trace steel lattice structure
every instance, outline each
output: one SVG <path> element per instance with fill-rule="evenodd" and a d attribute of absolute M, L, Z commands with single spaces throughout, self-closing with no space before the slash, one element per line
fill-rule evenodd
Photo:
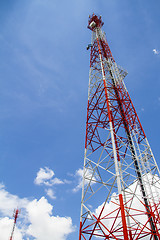
<path fill-rule="evenodd" d="M 90 68 L 88 98 L 85 149 L 82 194 L 79 240 L 116 239 L 123 239 L 128 240 L 143 239 L 147 240 L 152 239 L 156 240 L 160 239 L 160 218 L 159 214 L 160 210 L 160 173 L 157 164 L 137 114 L 123 80 L 128 73 L 117 65 L 112 55 L 104 33 L 102 30 L 103 23 L 101 17 L 93 14 L 89 18 L 88 27 L 92 32 L 92 42 L 89 47 L 91 48 L 90 61 Z"/>
<path fill-rule="evenodd" d="M 17 210 L 14 210 L 14 215 L 13 213 L 14 221 L 13 228 L 11 233 L 10 240 L 14 239 L 13 238 L 13 236 L 16 224 L 19 213 L 20 212 L 19 209 L 15 209 Z"/>

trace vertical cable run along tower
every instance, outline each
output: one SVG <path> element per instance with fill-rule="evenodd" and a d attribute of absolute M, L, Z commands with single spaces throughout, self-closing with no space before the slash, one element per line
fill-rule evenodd
<path fill-rule="evenodd" d="M 94 15 L 89 16 L 88 27 L 92 32 L 92 43 L 91 43 L 89 84 L 87 114 L 85 148 L 82 193 L 79 240 L 115 239 L 130 240 L 140 239 L 151 240 L 156 240 L 160 239 L 160 235 L 159 231 L 160 227 L 160 173 L 153 154 L 135 109 L 123 80 L 128 73 L 117 65 L 112 55 L 104 33 L 102 30 L 103 23 L 101 17 Z"/>

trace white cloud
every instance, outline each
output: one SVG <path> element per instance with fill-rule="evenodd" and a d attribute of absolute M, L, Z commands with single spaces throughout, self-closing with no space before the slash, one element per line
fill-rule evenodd
<path fill-rule="evenodd" d="M 18 207 L 18 208 L 22 208 L 28 204 L 28 199 L 24 198 L 22 199 L 21 200 L 18 196 L 10 194 L 10 193 L 5 190 L 5 186 L 2 184 L 0 184 L 0 212 L 3 216 L 7 216 L 12 217 L 13 213 L 13 210 Z"/>
<path fill-rule="evenodd" d="M 54 171 L 47 167 L 43 167 L 45 168 L 40 168 L 40 169 L 37 173 L 37 175 L 34 181 L 35 184 L 38 185 L 44 185 L 45 187 L 49 187 L 62 184 L 66 184 L 68 183 L 67 180 L 62 181 L 62 180 L 56 177 L 53 178 L 54 174 L 55 175 Z M 56 197 L 54 191 L 50 188 L 45 188 L 45 191 L 48 196 L 52 199 L 56 199 Z"/>
<path fill-rule="evenodd" d="M 64 217 L 56 216 L 52 215 L 53 206 L 49 203 L 45 197 L 43 197 L 39 200 L 35 199 L 32 201 L 26 198 L 20 198 L 15 195 L 13 195 L 6 191 L 3 184 L 0 184 L 0 231 L 1 235 L 0 239 L 3 240 L 9 239 L 13 225 L 14 220 L 13 217 L 13 210 L 18 206 L 21 211 L 18 218 L 14 234 L 14 239 L 20 240 L 25 239 L 32 239 L 33 236 L 36 240 L 49 239 L 59 240 L 63 240 L 67 239 L 68 234 L 69 234 L 75 230 L 72 224 L 72 219 L 69 217 Z M 54 193 L 50 190 L 50 194 L 53 198 Z"/>
<path fill-rule="evenodd" d="M 38 240 L 50 239 L 59 240 L 65 240 L 68 234 L 74 231 L 74 229 L 72 225 L 72 221 L 70 217 L 62 217 L 56 216 L 56 217 L 52 215 L 52 210 L 53 208 L 43 196 L 39 201 L 35 200 L 29 203 L 27 208 L 28 214 L 29 219 L 31 223 L 29 226 L 27 233 L 32 236 L 36 238 Z"/>
<path fill-rule="evenodd" d="M 47 167 L 43 168 L 39 168 L 41 169 L 38 171 L 36 179 L 34 181 L 35 184 L 40 185 L 44 184 L 45 185 L 49 185 L 50 183 L 50 181 L 55 174 L 54 174 L 53 170 L 52 170 Z"/>
<path fill-rule="evenodd" d="M 153 49 L 153 53 L 156 55 L 160 54 L 160 51 L 156 49 Z"/>
<path fill-rule="evenodd" d="M 64 182 L 58 178 L 57 177 L 53 178 L 54 174 L 55 175 L 54 171 L 47 167 L 43 167 L 45 168 L 40 168 L 40 170 L 38 171 L 36 179 L 34 181 L 35 184 L 38 185 L 52 186 L 54 185 L 62 184 L 66 183 Z"/>
<path fill-rule="evenodd" d="M 52 199 L 56 199 L 56 197 L 54 191 L 50 188 L 45 190 L 47 195 Z"/>
<path fill-rule="evenodd" d="M 65 183 L 61 180 L 57 178 L 53 178 L 55 179 L 52 179 L 48 185 L 49 186 L 57 185 L 62 184 L 63 184 Z"/>

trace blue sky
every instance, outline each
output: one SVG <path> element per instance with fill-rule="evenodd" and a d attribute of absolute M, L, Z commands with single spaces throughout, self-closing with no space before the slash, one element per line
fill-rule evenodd
<path fill-rule="evenodd" d="M 158 164 L 160 156 L 159 148 L 160 120 L 160 33 L 159 29 L 160 17 L 159 13 L 160 5 L 159 0 L 150 1 L 142 0 L 131 1 L 127 0 L 71 0 L 67 1 L 49 0 L 0 0 L 0 56 L 1 60 L 0 69 L 0 191 L 0 229 L 4 240 L 10 235 L 12 224 L 12 217 L 14 208 L 19 207 L 21 211 L 15 235 L 17 240 L 45 239 L 49 240 L 53 238 L 57 240 L 73 240 L 78 239 L 81 193 L 80 181 L 83 162 L 87 98 L 89 71 L 89 51 L 86 51 L 86 47 L 91 40 L 91 31 L 87 29 L 88 16 L 93 13 L 101 15 L 104 22 L 103 29 L 106 33 L 108 42 L 116 62 L 129 72 L 125 82 L 155 156 Z M 42 227 L 41 232 L 37 226 L 43 226 L 43 217 L 47 225 L 45 234 Z M 60 231 L 63 224 L 64 232 Z M 53 230 L 52 225 L 58 226 Z"/>

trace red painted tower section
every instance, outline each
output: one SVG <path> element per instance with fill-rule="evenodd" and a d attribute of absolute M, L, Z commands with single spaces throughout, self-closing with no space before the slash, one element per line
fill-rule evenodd
<path fill-rule="evenodd" d="M 82 194 L 80 223 L 79 240 L 115 239 L 120 240 L 130 240 L 143 239 L 147 240 L 151 239 L 156 240 L 160 239 L 160 235 L 159 231 L 160 227 L 160 172 L 149 144 L 133 104 L 123 80 L 128 73 L 117 65 L 113 57 L 102 28 L 103 24 L 101 17 L 94 15 L 89 16 L 88 27 L 92 32 L 92 42 L 90 46 L 91 51 L 90 56 L 90 67 L 87 114 L 85 147 Z"/>
<path fill-rule="evenodd" d="M 14 216 L 14 221 L 13 228 L 11 233 L 10 240 L 13 240 L 13 236 L 16 224 L 19 213 L 19 209 L 17 209 L 14 211 L 13 218 Z"/>

